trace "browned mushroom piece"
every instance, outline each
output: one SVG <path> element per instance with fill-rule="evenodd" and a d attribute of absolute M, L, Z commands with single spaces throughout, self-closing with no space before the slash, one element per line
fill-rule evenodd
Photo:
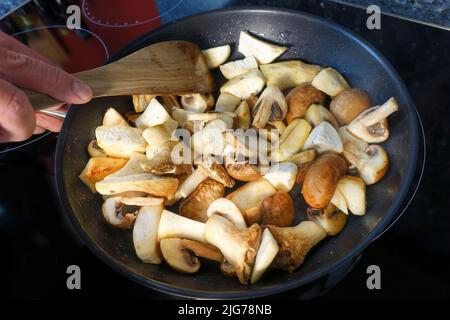
<path fill-rule="evenodd" d="M 239 181 L 244 181 L 246 182 L 256 180 L 262 178 L 263 176 L 260 169 L 257 165 L 251 164 L 247 162 L 243 163 L 232 162 L 225 165 L 227 171 L 230 176 Z"/>
<path fill-rule="evenodd" d="M 283 94 L 279 88 L 274 86 L 269 85 L 262 93 L 259 98 L 255 105 L 252 109 L 251 112 L 253 120 L 252 125 L 256 128 L 264 128 L 269 121 L 275 121 L 284 119 L 288 110 L 288 106 L 285 98 Z"/>
<path fill-rule="evenodd" d="M 291 90 L 286 97 L 286 100 L 288 104 L 288 111 L 286 117 L 288 123 L 292 122 L 295 118 L 303 118 L 308 108 L 313 104 L 317 104 L 324 105 L 326 98 L 325 94 L 309 84 L 305 84 L 297 87 Z"/>
<path fill-rule="evenodd" d="M 344 228 L 348 219 L 348 215 L 341 211 L 336 208 L 333 204 L 330 204 L 324 209 L 307 208 L 307 215 L 309 220 L 314 222 L 321 226 L 327 233 L 328 236 L 334 236 L 340 233 Z"/>
<path fill-rule="evenodd" d="M 280 227 L 286 227 L 291 225 L 294 219 L 295 215 L 294 202 L 292 198 L 288 192 L 283 191 L 279 191 L 271 196 L 265 199 L 262 203 L 261 216 L 262 214 L 261 224 L 267 224 L 274 225 Z"/>
<path fill-rule="evenodd" d="M 372 106 L 372 103 L 369 95 L 364 91 L 360 89 L 356 88 L 351 88 L 346 90 L 345 90 L 332 99 L 330 105 L 330 109 L 331 113 L 335 116 L 340 126 L 344 126 L 348 124 L 362 112 Z"/>

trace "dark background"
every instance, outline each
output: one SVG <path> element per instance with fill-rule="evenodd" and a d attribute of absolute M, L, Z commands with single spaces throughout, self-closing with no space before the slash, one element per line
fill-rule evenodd
<path fill-rule="evenodd" d="M 449 202 L 450 158 L 449 154 L 450 100 L 450 33 L 447 31 L 382 15 L 381 30 L 367 30 L 366 25 L 367 14 L 363 10 L 324 1 L 305 1 L 233 1 L 232 5 L 269 5 L 310 12 L 329 19 L 350 29 L 371 43 L 385 55 L 399 73 L 406 84 L 417 107 L 424 125 L 426 137 L 426 168 L 417 194 L 406 212 L 396 224 L 366 250 L 352 271 L 333 289 L 323 295 L 320 299 L 450 299 L 450 221 Z M 64 215 L 59 209 L 53 178 L 53 155 L 56 136 L 51 135 L 28 147 L 0 155 L 0 248 L 2 255 L 0 266 L 0 280 L 1 294 L 9 298 L 31 299 L 76 297 L 82 299 L 94 299 L 100 297 L 108 299 L 168 298 L 166 296 L 141 286 L 116 273 L 97 258 L 84 246 L 77 241 Z M 80 265 L 82 272 L 82 291 L 70 291 L 66 289 L 66 267 L 72 264 Z M 381 268 L 382 280 L 382 290 L 368 290 L 366 286 L 366 268 L 373 263 Z M 302 297 L 303 289 L 298 289 L 272 297 L 282 299 Z"/>

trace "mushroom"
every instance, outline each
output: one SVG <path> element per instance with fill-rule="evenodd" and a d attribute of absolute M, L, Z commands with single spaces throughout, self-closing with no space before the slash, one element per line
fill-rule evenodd
<path fill-rule="evenodd" d="M 251 164 L 247 161 L 243 163 L 232 162 L 226 163 L 225 167 L 229 175 L 235 179 L 239 181 L 243 181 L 247 182 L 259 179 L 263 177 L 260 169 L 257 165 Z"/>
<path fill-rule="evenodd" d="M 108 108 L 105 114 L 104 115 L 102 123 L 103 126 L 112 126 L 121 125 L 127 127 L 130 125 L 128 123 L 122 115 L 113 108 Z"/>
<path fill-rule="evenodd" d="M 271 151 L 271 159 L 275 162 L 279 162 L 284 161 L 301 150 L 303 146 L 306 141 L 311 130 L 311 126 L 306 120 L 302 119 L 295 119 L 290 123 L 281 136 L 279 140 L 279 144 L 274 147 Z"/>
<path fill-rule="evenodd" d="M 211 202 L 207 210 L 207 216 L 209 219 L 212 215 L 217 214 L 224 217 L 230 221 L 239 230 L 244 230 L 248 227 L 241 212 L 239 209 L 232 201 L 225 198 L 219 198 Z"/>
<path fill-rule="evenodd" d="M 187 218 L 195 220 L 201 222 L 206 222 L 208 217 L 207 212 L 209 207 L 215 200 L 223 197 L 225 188 L 224 185 L 210 178 L 208 178 L 200 183 L 198 187 L 185 199 L 181 203 L 179 209 L 179 214 Z"/>
<path fill-rule="evenodd" d="M 323 121 L 312 130 L 306 141 L 303 146 L 303 149 L 314 149 L 320 154 L 328 152 L 343 153 L 343 145 L 339 135 L 335 128 L 329 123 L 325 121 Z"/>
<path fill-rule="evenodd" d="M 231 52 L 231 48 L 230 45 L 222 45 L 224 46 L 220 46 L 207 49 L 206 50 L 202 50 L 202 53 L 206 60 L 207 64 L 210 69 L 214 69 L 218 67 L 227 61 L 229 57 Z"/>
<path fill-rule="evenodd" d="M 299 185 L 303 184 L 306 174 L 310 168 L 314 161 L 308 161 L 310 162 L 306 162 L 299 165 L 297 165 L 298 169 L 298 171 L 296 179 L 296 183 L 301 184 Z"/>
<path fill-rule="evenodd" d="M 119 159 L 107 157 L 96 157 L 90 159 L 81 173 L 79 177 L 82 182 L 94 193 L 96 192 L 95 184 L 100 181 L 101 181 L 107 176 L 113 173 L 118 171 L 126 165 L 127 161 L 126 159 Z"/>
<path fill-rule="evenodd" d="M 363 180 L 359 177 L 351 176 L 344 176 L 338 181 L 337 189 L 342 195 L 345 200 L 348 210 L 354 214 L 360 216 L 365 215 L 366 211 L 366 187 Z"/>
<path fill-rule="evenodd" d="M 251 111 L 253 119 L 252 125 L 257 128 L 264 128 L 268 121 L 272 121 L 283 120 L 285 117 L 288 109 L 286 100 L 284 95 L 278 87 L 273 86 L 269 85 L 262 93 L 259 98 L 257 102 Z"/>
<path fill-rule="evenodd" d="M 247 103 L 250 109 L 251 111 L 258 100 L 259 99 L 257 95 L 253 94 L 252 94 L 246 99 L 245 100 Z"/>
<path fill-rule="evenodd" d="M 321 66 L 307 64 L 297 60 L 293 60 L 289 61 L 286 61 L 269 64 L 261 65 L 260 68 L 267 82 L 267 85 L 273 85 L 278 87 L 283 90 L 301 85 L 310 83 L 321 70 Z"/>
<path fill-rule="evenodd" d="M 315 223 L 310 221 L 304 221 L 294 227 L 287 227 L 281 228 L 276 226 L 270 225 L 267 226 L 270 231 L 276 240 L 280 248 L 277 255 L 272 263 L 272 267 L 285 269 L 289 272 L 293 272 L 303 263 L 306 256 L 313 247 L 326 237 L 327 233 L 322 227 Z"/>
<path fill-rule="evenodd" d="M 98 146 L 104 150 L 108 156 L 122 158 L 129 158 L 133 152 L 137 152 L 144 153 L 147 144 L 142 136 L 142 132 L 139 128 L 128 127 L 121 125 L 114 126 L 101 126 L 96 128 L 95 133 Z"/>
<path fill-rule="evenodd" d="M 332 97 L 336 96 L 343 91 L 349 88 L 350 86 L 342 75 L 334 69 L 330 67 L 324 69 L 319 72 L 311 83 L 314 87 Z"/>
<path fill-rule="evenodd" d="M 180 144 L 180 142 L 173 140 L 167 140 L 160 144 L 148 144 L 146 148 L 146 152 L 147 164 L 153 166 L 167 165 L 172 163 L 172 151 L 176 146 Z"/>
<path fill-rule="evenodd" d="M 152 99 L 156 97 L 153 95 L 133 95 L 132 97 L 134 109 L 136 113 L 140 113 L 144 112 L 147 107 Z"/>
<path fill-rule="evenodd" d="M 225 197 L 235 203 L 240 210 L 244 216 L 247 225 L 251 225 L 260 221 L 261 219 L 261 205 L 264 199 L 272 195 L 277 191 L 272 185 L 272 184 L 265 179 L 261 179 L 255 180 L 247 183 Z"/>
<path fill-rule="evenodd" d="M 207 243 L 204 243 L 196 241 L 185 239 L 181 239 L 181 243 L 182 247 L 191 251 L 198 257 L 204 258 L 210 260 L 220 262 L 223 260 L 223 256 L 219 249 L 214 246 Z"/>
<path fill-rule="evenodd" d="M 267 227 L 262 234 L 261 242 L 255 260 L 252 273 L 250 282 L 251 284 L 256 283 L 260 279 L 262 275 L 269 267 L 279 251 L 279 247 L 275 239 Z"/>
<path fill-rule="evenodd" d="M 353 165 L 357 168 L 359 175 L 363 180 L 366 185 L 370 185 L 376 183 L 384 176 L 387 171 L 389 163 L 386 151 L 380 145 L 370 145 L 364 149 L 359 148 L 356 144 L 349 142 L 344 145 L 344 157 Z"/>
<path fill-rule="evenodd" d="M 365 150 L 369 145 L 369 144 L 357 138 L 348 132 L 347 127 L 348 126 L 344 126 L 339 128 L 338 133 L 344 146 L 349 142 L 353 144 L 358 148 L 362 150 Z"/>
<path fill-rule="evenodd" d="M 338 123 L 336 119 L 330 111 L 321 105 L 319 104 L 312 104 L 307 110 L 304 117 L 306 121 L 307 121 L 314 127 L 318 125 L 322 122 L 325 121 L 331 124 L 334 128 L 338 129 Z"/>
<path fill-rule="evenodd" d="M 208 126 L 194 133 L 191 138 L 191 145 L 195 154 L 199 157 L 206 159 L 222 154 L 225 147 L 225 141 L 222 133 L 226 131 L 228 126 L 224 120 L 220 119 L 216 119 L 214 122 L 210 122 Z"/>
<path fill-rule="evenodd" d="M 134 198 L 112 197 L 106 200 L 102 206 L 102 212 L 105 219 L 108 223 L 118 228 L 129 229 L 132 227 L 137 215 L 136 209 L 131 212 L 125 212 L 125 206 L 144 206 L 163 205 L 163 199 L 159 198 L 139 198 L 141 197 Z"/>
<path fill-rule="evenodd" d="M 330 204 L 325 209 L 321 209 L 307 208 L 307 215 L 309 220 L 315 222 L 325 230 L 328 236 L 334 236 L 340 233 L 344 228 L 348 219 L 348 215 L 336 209 L 334 205 Z"/>
<path fill-rule="evenodd" d="M 234 78 L 225 83 L 220 89 L 221 94 L 226 92 L 231 94 L 242 99 L 246 99 L 252 94 L 259 94 L 263 89 L 265 84 L 265 80 L 263 75 L 258 69 L 254 69 L 244 74 Z"/>
<path fill-rule="evenodd" d="M 312 161 L 315 159 L 316 153 L 314 149 L 310 149 L 310 150 L 303 151 L 293 155 L 289 157 L 288 158 L 286 161 L 291 162 L 295 164 L 299 167 L 300 167 L 304 164 Z"/>
<path fill-rule="evenodd" d="M 330 199 L 330 204 L 333 205 L 346 214 L 348 214 L 348 209 L 346 200 L 340 189 L 337 187 L 335 191 L 331 200 Z"/>
<path fill-rule="evenodd" d="M 152 127 L 150 127 L 144 130 L 142 134 L 143 137 L 150 146 L 154 147 L 158 146 L 167 141 L 171 139 L 171 135 L 169 131 L 164 125 L 160 124 Z"/>
<path fill-rule="evenodd" d="M 158 231 L 158 241 L 167 238 L 179 238 L 193 240 L 201 242 L 206 242 L 204 233 L 205 231 L 205 224 L 195 220 L 190 219 L 174 213 L 167 210 L 163 210 L 160 220 Z"/>
<path fill-rule="evenodd" d="M 330 109 L 331 113 L 335 116 L 340 126 L 344 126 L 349 124 L 354 118 L 367 109 L 372 106 L 371 100 L 369 95 L 364 91 L 360 89 L 356 88 L 351 88 L 343 91 L 331 100 Z"/>
<path fill-rule="evenodd" d="M 173 119 L 161 103 L 155 98 L 150 101 L 149 105 L 144 112 L 136 121 L 136 126 L 141 129 L 145 129 L 151 127 L 162 124 L 166 125 L 170 132 L 174 130 L 178 127 L 178 123 Z"/>
<path fill-rule="evenodd" d="M 268 197 L 262 202 L 261 213 L 261 223 L 265 225 L 269 224 L 281 227 L 286 227 L 291 225 L 294 219 L 295 215 L 294 201 L 288 192 L 283 191 L 279 191 L 272 195 Z"/>
<path fill-rule="evenodd" d="M 199 113 L 202 113 L 209 109 L 213 107 L 215 103 L 213 95 L 209 94 L 202 94 L 197 93 L 193 94 L 181 95 L 181 104 L 184 109 L 188 111 Z"/>
<path fill-rule="evenodd" d="M 245 130 L 249 128 L 251 123 L 251 118 L 250 109 L 247 102 L 243 100 L 236 110 L 234 112 L 237 116 L 238 120 L 238 124 L 237 127 Z"/>
<path fill-rule="evenodd" d="M 238 51 L 247 57 L 254 56 L 259 64 L 267 64 L 273 61 L 287 50 L 287 47 L 278 46 L 261 40 L 253 36 L 246 32 L 242 31 L 241 30 L 239 40 Z"/>
<path fill-rule="evenodd" d="M 304 84 L 293 88 L 295 89 L 290 90 L 286 97 L 286 100 L 288 104 L 288 111 L 286 115 L 287 122 L 290 123 L 295 119 L 304 117 L 309 107 L 313 104 L 318 104 L 323 105 L 326 99 L 326 95 L 322 92 L 318 90 L 310 84 Z"/>
<path fill-rule="evenodd" d="M 256 224 L 245 230 L 240 230 L 235 227 L 234 224 L 227 219 L 214 213 L 207 221 L 204 229 L 205 231 L 205 239 L 220 250 L 226 260 L 233 266 L 237 276 L 242 284 L 246 284 L 250 278 L 252 269 L 260 243 L 261 237 L 261 227 Z"/>
<path fill-rule="evenodd" d="M 264 176 L 263 178 L 267 180 L 279 191 L 284 191 L 289 192 L 293 188 L 298 170 L 297 166 L 293 163 L 289 162 L 284 162 L 278 163 L 272 165 Z"/>
<path fill-rule="evenodd" d="M 306 173 L 301 192 L 307 204 L 314 208 L 325 208 L 329 203 L 335 192 L 339 179 L 346 174 L 347 169 L 347 165 L 344 159 L 338 155 L 333 153 L 329 153 L 323 155 L 316 159 Z"/>
<path fill-rule="evenodd" d="M 181 108 L 180 104 L 178 100 L 178 96 L 176 95 L 168 95 L 166 96 L 160 96 L 159 98 L 161 102 L 161 103 L 165 108 L 167 112 L 171 114 L 174 107 L 175 108 Z"/>
<path fill-rule="evenodd" d="M 216 103 L 215 110 L 217 112 L 234 112 L 235 110 L 238 106 L 241 101 L 241 98 L 235 96 L 229 93 L 225 92 L 224 92 L 219 95 L 219 96 Z"/>
<path fill-rule="evenodd" d="M 235 182 L 229 175 L 223 166 L 224 165 L 214 163 L 210 165 L 199 164 L 198 166 L 198 170 L 204 171 L 208 176 L 209 177 L 221 183 L 225 186 L 230 188 L 234 187 L 235 183 Z"/>
<path fill-rule="evenodd" d="M 149 160 L 145 162 L 141 163 L 142 168 L 147 172 L 156 175 L 169 175 L 180 176 L 193 173 L 193 169 L 192 165 L 188 164 L 175 164 L 171 163 L 161 164 L 155 164 Z"/>
<path fill-rule="evenodd" d="M 244 59 L 229 62 L 220 66 L 220 70 L 223 75 L 226 79 L 230 79 L 234 78 L 254 69 L 258 69 L 258 63 L 255 58 L 256 57 L 250 56 L 249 56 Z"/>
<path fill-rule="evenodd" d="M 387 122 L 387 117 L 394 112 L 398 110 L 398 106 L 397 102 L 394 98 L 390 98 L 387 102 L 380 106 L 373 107 L 366 110 L 359 115 L 348 125 L 347 130 L 356 137 L 368 143 L 379 143 L 388 139 L 389 133 Z"/>
<path fill-rule="evenodd" d="M 133 242 L 136 254 L 143 263 L 159 264 L 162 262 L 162 258 L 157 239 L 158 228 L 162 211 L 164 209 L 163 205 L 155 205 L 151 206 L 142 206 L 140 209 L 134 224 L 133 231 Z"/>
<path fill-rule="evenodd" d="M 202 182 L 209 177 L 206 171 L 197 168 L 197 169 L 182 182 L 179 189 L 180 194 L 184 199 L 188 196 L 199 186 L 201 182 Z"/>
<path fill-rule="evenodd" d="M 94 138 L 88 145 L 88 147 L 87 149 L 90 156 L 91 157 L 93 158 L 98 157 L 108 157 L 104 150 L 99 147 L 97 142 Z"/>
<path fill-rule="evenodd" d="M 274 121 L 270 121 L 268 124 L 275 129 L 278 130 L 279 134 L 282 135 L 286 128 L 286 126 L 283 120 L 276 120 Z"/>

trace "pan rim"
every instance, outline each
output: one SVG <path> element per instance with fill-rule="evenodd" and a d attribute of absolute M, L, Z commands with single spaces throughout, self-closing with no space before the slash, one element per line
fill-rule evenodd
<path fill-rule="evenodd" d="M 312 282 L 324 276 L 354 258 L 366 248 L 381 233 L 386 229 L 393 220 L 408 192 L 416 167 L 418 152 L 418 125 L 415 105 L 403 81 L 388 60 L 373 46 L 346 28 L 324 18 L 311 14 L 296 10 L 273 7 L 251 6 L 253 7 L 231 7 L 205 12 L 180 19 L 166 24 L 144 35 L 129 43 L 112 57 L 112 61 L 124 55 L 127 49 L 138 46 L 148 37 L 155 36 L 166 28 L 176 23 L 183 22 L 213 14 L 217 15 L 234 13 L 235 12 L 251 14 L 259 13 L 270 14 L 282 14 L 292 16 L 298 16 L 324 24 L 349 38 L 361 46 L 375 59 L 381 64 L 385 66 L 386 71 L 389 75 L 400 87 L 400 92 L 404 95 L 407 102 L 406 110 L 408 114 L 409 142 L 411 147 L 409 151 L 409 163 L 397 197 L 391 204 L 386 213 L 386 218 L 381 220 L 365 238 L 345 255 L 334 262 L 303 277 L 293 278 L 288 282 L 282 282 L 267 288 L 259 288 L 243 287 L 243 291 L 219 292 L 213 292 L 182 288 L 166 283 L 140 276 L 129 270 L 126 265 L 119 262 L 112 257 L 94 242 L 82 228 L 72 209 L 68 198 L 63 176 L 64 162 L 63 164 L 65 143 L 76 108 L 70 110 L 65 121 L 57 143 L 55 167 L 55 176 L 59 198 L 63 209 L 69 217 L 77 232 L 89 249 L 105 263 L 121 274 L 138 283 L 167 294 L 185 298 L 214 299 L 241 299 L 262 297 L 275 294 L 299 287 Z"/>

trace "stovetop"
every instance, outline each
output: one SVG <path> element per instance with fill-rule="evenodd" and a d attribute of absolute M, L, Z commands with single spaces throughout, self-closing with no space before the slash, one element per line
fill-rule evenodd
<path fill-rule="evenodd" d="M 417 194 L 401 219 L 379 239 L 367 248 L 354 266 L 348 265 L 348 272 L 342 272 L 340 276 L 344 277 L 333 289 L 327 288 L 317 293 L 323 299 L 426 299 L 450 297 L 450 243 L 449 239 L 450 219 L 448 202 L 448 190 L 450 178 L 449 130 L 450 126 L 450 34 L 446 31 L 386 16 L 382 16 L 382 29 L 372 31 L 365 28 L 366 12 L 359 9 L 322 1 L 243 1 L 247 4 L 272 5 L 310 12 L 327 18 L 347 27 L 370 42 L 382 52 L 395 67 L 405 82 L 416 104 L 425 128 L 427 157 L 424 175 Z M 69 298 L 89 299 L 98 297 L 128 299 L 164 299 L 169 297 L 141 286 L 116 273 L 90 252 L 77 238 L 59 205 L 54 180 L 53 166 L 56 135 L 52 134 L 26 147 L 0 155 L 0 248 L 3 257 L 0 266 L 0 280 L 3 296 L 22 299 Z M 82 290 L 66 290 L 66 268 L 73 264 L 79 265 L 82 271 Z M 369 265 L 378 265 L 381 270 L 382 290 L 368 290 L 366 285 L 367 275 L 366 270 Z M 278 299 L 296 299 L 304 297 L 304 289 L 296 289 L 271 298 Z"/>

